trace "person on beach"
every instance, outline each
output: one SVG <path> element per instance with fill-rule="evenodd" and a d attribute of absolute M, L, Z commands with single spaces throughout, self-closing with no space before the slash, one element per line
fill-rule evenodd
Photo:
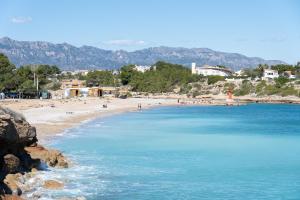
<path fill-rule="evenodd" d="M 2 91 L 0 94 L 0 100 L 5 99 L 5 95 Z"/>

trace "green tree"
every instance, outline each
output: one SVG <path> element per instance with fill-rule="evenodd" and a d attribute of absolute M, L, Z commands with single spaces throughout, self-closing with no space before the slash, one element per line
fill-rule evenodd
<path fill-rule="evenodd" d="M 261 69 L 244 69 L 243 71 L 243 75 L 248 76 L 246 77 L 251 77 L 252 79 L 257 77 L 261 77 L 262 75 L 261 73 Z"/>
<path fill-rule="evenodd" d="M 136 67 L 133 65 L 126 65 L 121 68 L 120 78 L 123 85 L 126 85 L 130 83 L 132 79 L 135 75 L 139 75 L 137 74 L 141 72 L 137 72 L 134 68 Z"/>
<path fill-rule="evenodd" d="M 88 73 L 86 77 L 87 85 L 94 86 L 110 86 L 114 86 L 116 85 L 116 81 L 115 77 L 112 72 L 113 71 L 109 71 L 105 70 L 106 71 L 92 71 Z"/>
<path fill-rule="evenodd" d="M 274 85 L 278 88 L 281 88 L 282 87 L 287 83 L 289 82 L 289 79 L 285 77 L 279 76 L 281 77 L 276 78 L 275 81 L 276 84 Z"/>
<path fill-rule="evenodd" d="M 279 74 L 283 73 L 285 71 L 292 71 L 290 72 L 295 73 L 296 69 L 293 65 L 279 64 L 277 65 L 271 66 L 271 69 L 276 70 L 277 70 Z"/>
<path fill-rule="evenodd" d="M 31 92 L 36 92 L 36 86 L 35 88 L 33 80 L 27 80 L 23 82 L 19 85 L 18 90 L 21 92 L 28 92 L 33 93 Z"/>
<path fill-rule="evenodd" d="M 14 77 L 14 70 L 16 69 L 14 65 L 9 61 L 8 57 L 1 53 L 0 54 L 0 90 L 8 90 L 15 89 L 16 85 L 15 83 L 16 79 Z"/>
<path fill-rule="evenodd" d="M 243 80 L 243 81 L 239 89 L 234 90 L 234 95 L 239 96 L 243 96 L 251 93 L 253 89 L 253 86 L 250 81 L 246 80 Z"/>
<path fill-rule="evenodd" d="M 258 67 L 254 69 L 254 72 L 257 77 L 262 77 L 264 73 L 264 70 L 269 68 L 270 67 L 266 64 L 260 64 L 257 66 Z"/>
<path fill-rule="evenodd" d="M 121 68 L 120 78 L 123 85 L 130 85 L 134 91 L 147 92 L 153 93 L 160 92 L 171 92 L 177 87 L 183 87 L 189 83 L 198 81 L 202 78 L 198 75 L 193 75 L 189 69 L 180 65 L 163 62 L 160 61 L 153 65 L 153 66 L 150 70 L 143 73 L 139 72 L 134 69 L 134 65 L 128 65 Z"/>
<path fill-rule="evenodd" d="M 207 77 L 208 81 L 209 86 L 210 85 L 215 83 L 219 81 L 225 81 L 225 77 L 221 76 L 213 75 L 211 76 L 209 76 Z"/>

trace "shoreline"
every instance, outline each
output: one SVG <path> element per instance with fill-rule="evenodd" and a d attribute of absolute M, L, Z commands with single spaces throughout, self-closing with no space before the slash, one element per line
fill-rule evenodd
<path fill-rule="evenodd" d="M 63 133 L 65 130 L 70 129 L 79 125 L 83 122 L 99 118 L 106 117 L 127 112 L 138 111 L 138 104 L 141 104 L 142 110 L 156 107 L 167 106 L 194 106 L 198 105 L 203 106 L 215 106 L 226 105 L 226 97 L 224 96 L 215 95 L 210 97 L 210 99 L 186 98 L 178 96 L 174 97 L 166 96 L 157 96 L 134 98 L 121 99 L 113 98 L 88 98 L 66 99 L 51 99 L 47 100 L 29 99 L 0 101 L 0 106 L 7 107 L 24 115 L 27 120 L 31 125 L 36 127 L 39 141 L 39 142 L 46 146 L 47 140 Z M 233 105 L 244 105 L 250 103 L 290 104 L 300 104 L 300 98 L 279 98 L 265 97 L 261 98 L 246 96 L 242 97 L 235 97 Z M 178 103 L 178 99 L 180 99 L 180 103 Z M 106 108 L 102 107 L 106 104 Z"/>
<path fill-rule="evenodd" d="M 226 99 L 222 98 L 214 98 L 212 102 L 206 101 L 199 101 L 196 99 L 181 99 L 178 104 L 178 98 L 163 98 L 159 97 L 157 98 L 138 98 L 118 99 L 114 98 L 108 99 L 100 99 L 96 98 L 80 99 L 56 100 L 24 100 L 6 101 L 3 106 L 3 101 L 0 102 L 2 107 L 6 107 L 19 112 L 24 115 L 27 120 L 31 125 L 36 127 L 39 144 L 46 147 L 51 146 L 51 141 L 54 141 L 60 137 L 68 136 L 68 130 L 95 119 L 103 118 L 130 112 L 134 112 L 139 111 L 138 106 L 140 103 L 142 106 L 142 110 L 158 107 L 175 106 L 179 107 L 184 106 L 226 106 Z M 267 99 L 259 99 L 259 102 L 255 99 L 251 98 L 249 102 L 248 96 L 247 98 L 239 99 L 239 105 L 245 105 L 249 103 L 274 103 L 275 104 L 282 103 L 277 100 L 271 101 L 264 101 Z M 285 104 L 291 104 L 284 101 Z M 107 104 L 106 108 L 102 107 Z"/>
<path fill-rule="evenodd" d="M 39 143 L 47 146 L 47 140 L 53 138 L 67 130 L 77 126 L 86 121 L 89 121 L 98 118 L 107 117 L 127 112 L 139 111 L 138 104 L 142 104 L 142 110 L 162 106 L 172 106 L 179 105 L 175 99 L 162 99 L 142 98 L 118 99 L 106 99 L 88 98 L 86 99 L 58 100 L 18 100 L 6 102 L 2 107 L 7 107 L 24 115 L 27 120 L 32 126 L 36 127 Z M 107 108 L 103 108 L 102 105 L 107 105 Z"/>

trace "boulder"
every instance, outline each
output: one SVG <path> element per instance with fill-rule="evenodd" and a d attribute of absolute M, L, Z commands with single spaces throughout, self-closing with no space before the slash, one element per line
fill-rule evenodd
<path fill-rule="evenodd" d="M 34 159 L 38 159 L 42 161 L 48 165 L 48 166 L 62 168 L 66 168 L 70 165 L 69 164 L 67 160 L 62 154 L 62 153 L 56 150 L 50 150 L 43 147 L 44 146 L 36 145 L 38 146 L 30 147 L 26 147 L 25 149 L 28 154 Z"/>
<path fill-rule="evenodd" d="M 45 182 L 43 186 L 45 189 L 57 190 L 58 189 L 63 189 L 64 186 L 63 183 L 57 182 L 59 181 L 52 180 L 49 180 L 45 181 Z"/>
<path fill-rule="evenodd" d="M 6 172 L 7 173 L 17 173 L 19 171 L 20 167 L 20 159 L 14 155 L 12 154 L 6 154 L 3 158 L 3 164 L 2 171 Z"/>
<path fill-rule="evenodd" d="M 21 195 L 22 193 L 22 192 L 19 186 L 18 185 L 19 180 L 18 182 L 19 177 L 23 176 L 20 174 L 8 174 L 5 178 L 3 182 L 5 183 L 8 189 L 6 193 L 14 195 Z"/>
<path fill-rule="evenodd" d="M 5 196 L 0 196 L 0 199 L 3 200 L 24 200 L 24 199 L 18 196 L 14 195 L 3 195 Z"/>
<path fill-rule="evenodd" d="M 34 172 L 38 169 L 41 169 L 41 163 L 44 163 L 51 167 L 60 167 L 64 168 L 68 167 L 68 163 L 66 159 L 59 151 L 53 150 L 49 150 L 37 144 L 37 140 L 36 129 L 27 122 L 23 116 L 9 109 L 0 107 L 0 195 L 8 194 L 15 195 L 21 195 L 22 193 L 20 187 L 25 184 L 25 180 L 23 176 L 20 177 L 19 173 Z M 64 186 L 59 183 L 55 183 L 51 182 L 49 183 L 45 183 L 46 187 L 55 188 L 60 188 Z M 14 196 L 5 196 L 5 198 L 17 198 Z"/>
<path fill-rule="evenodd" d="M 35 127 L 33 127 L 25 120 L 24 116 L 13 111 L 7 108 L 4 108 L 0 107 L 0 143 L 13 144 L 21 145 L 26 146 L 37 142 L 36 131 Z"/>

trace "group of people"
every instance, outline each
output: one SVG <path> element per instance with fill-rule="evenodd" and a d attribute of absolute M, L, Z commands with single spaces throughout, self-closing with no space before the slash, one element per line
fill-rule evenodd
<path fill-rule="evenodd" d="M 142 108 L 142 107 L 141 103 L 138 103 L 138 109 L 141 110 Z"/>

